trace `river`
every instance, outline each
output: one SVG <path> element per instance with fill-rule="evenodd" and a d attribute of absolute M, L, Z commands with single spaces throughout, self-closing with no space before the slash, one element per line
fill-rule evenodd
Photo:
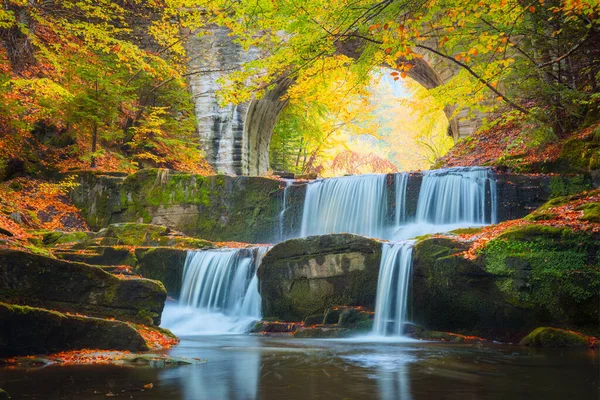
<path fill-rule="evenodd" d="M 596 350 L 533 349 L 500 344 L 478 345 L 458 345 L 424 342 L 374 342 L 355 340 L 327 340 L 241 335 L 183 337 L 180 345 L 170 350 L 169 355 L 207 359 L 205 364 L 166 368 L 107 366 L 100 365 L 52 366 L 32 370 L 0 369 L 0 385 L 16 399 L 98 399 L 113 395 L 120 398 L 149 399 L 233 399 L 237 400 L 258 399 L 396 399 L 409 400 L 432 399 L 598 399 L 600 384 L 600 353 Z M 152 383 L 152 388 L 143 388 Z"/>

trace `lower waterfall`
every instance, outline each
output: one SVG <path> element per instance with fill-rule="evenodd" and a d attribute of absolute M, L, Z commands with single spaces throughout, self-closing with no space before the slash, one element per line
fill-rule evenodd
<path fill-rule="evenodd" d="M 413 241 L 403 241 L 394 243 L 384 243 L 383 246 L 378 280 L 376 304 L 375 309 L 375 318 L 373 328 L 373 333 L 378 336 L 401 336 L 403 333 L 404 325 L 407 320 L 407 310 L 409 283 L 411 274 L 412 260 Z"/>
<path fill-rule="evenodd" d="M 256 273 L 259 264 L 269 247 L 264 246 L 251 248 L 207 250 L 203 251 L 188 251 L 183 272 L 181 293 L 177 306 L 170 305 L 165 308 L 162 325 L 181 335 L 224 333 L 242 333 L 248 330 L 254 322 L 261 319 L 261 299 L 258 289 L 258 280 Z"/>

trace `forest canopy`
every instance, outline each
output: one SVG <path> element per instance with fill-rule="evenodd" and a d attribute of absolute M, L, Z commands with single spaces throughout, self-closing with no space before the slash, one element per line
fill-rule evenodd
<path fill-rule="evenodd" d="M 220 104 L 237 104 L 256 99 L 286 79 L 295 82 L 287 94 L 289 105 L 281 117 L 282 130 L 312 130 L 314 146 L 306 155 L 305 171 L 315 166 L 311 154 L 329 140 L 328 147 L 335 147 L 333 132 L 343 126 L 357 134 L 375 132 L 364 95 L 375 71 L 383 67 L 390 68 L 394 80 L 411 76 L 419 62 L 433 58 L 441 59 L 458 72 L 446 83 L 428 91 L 437 107 L 444 108 L 451 119 L 464 109 L 526 121 L 538 142 L 548 141 L 572 132 L 598 119 L 600 103 L 600 6 L 596 0 L 487 0 L 477 1 L 451 0 L 312 0 L 302 1 L 280 0 L 121 0 L 41 1 L 5 0 L 0 9 L 0 158 L 14 169 L 25 169 L 32 174 L 91 167 L 129 171 L 146 166 L 165 167 L 194 172 L 208 172 L 196 138 L 193 104 L 186 87 L 189 74 L 184 44 L 187 37 L 207 34 L 205 27 L 219 25 L 228 28 L 234 41 L 246 49 L 255 49 L 261 56 L 247 62 L 221 80 Z M 12 160 L 18 152 L 25 153 L 19 160 Z M 336 95 L 327 98 L 323 95 L 334 90 Z"/>

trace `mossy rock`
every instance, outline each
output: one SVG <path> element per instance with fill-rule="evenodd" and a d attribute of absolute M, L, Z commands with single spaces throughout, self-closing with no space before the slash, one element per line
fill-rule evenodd
<path fill-rule="evenodd" d="M 145 341 L 137 331 L 124 322 L 119 321 L 68 315 L 39 308 L 0 303 L 0 356 L 8 356 L 47 353 L 88 348 L 111 350 L 146 351 L 148 347 Z"/>
<path fill-rule="evenodd" d="M 579 218 L 580 220 L 593 223 L 600 223 L 600 202 L 593 202 L 582 205 L 576 209 L 578 210 L 583 210 L 583 216 Z"/>
<path fill-rule="evenodd" d="M 374 309 L 381 252 L 381 242 L 356 235 L 339 234 L 331 235 L 314 236 L 286 241 L 275 246 L 267 252 L 258 270 L 259 286 L 263 302 L 263 316 L 274 317 L 286 321 L 300 321 L 312 314 L 324 313 L 326 309 L 336 306 L 363 306 Z"/>
<path fill-rule="evenodd" d="M 58 249 L 53 251 L 53 254 L 58 258 L 64 260 L 84 263 L 94 265 L 110 266 L 127 265 L 132 267 L 137 265 L 137 261 L 135 253 L 130 248 L 119 246 L 121 247 L 103 246 L 89 246 L 91 247 L 86 247 L 84 251 L 80 250 L 66 250 Z"/>
<path fill-rule="evenodd" d="M 292 334 L 296 338 L 342 338 L 351 336 L 353 332 L 350 329 L 325 327 L 308 327 L 306 328 L 299 328 Z"/>
<path fill-rule="evenodd" d="M 188 251 L 174 248 L 165 248 L 158 247 L 154 248 L 139 248 L 134 251 L 138 262 L 136 271 L 140 275 L 149 279 L 157 280 L 163 283 L 169 296 L 177 298 L 181 291 L 184 267 Z"/>
<path fill-rule="evenodd" d="M 324 323 L 324 315 L 322 314 L 315 314 L 309 316 L 305 318 L 303 322 L 305 326 L 319 325 Z"/>
<path fill-rule="evenodd" d="M 65 261 L 14 250 L 0 250 L 0 301 L 22 304 L 100 317 L 108 317 L 150 325 L 160 325 L 160 318 L 166 297 L 166 291 L 161 282 L 145 279 L 120 279 L 104 271 L 100 268 L 85 264 Z"/>
<path fill-rule="evenodd" d="M 565 330 L 548 327 L 541 327 L 536 329 L 523 338 L 519 344 L 525 346 L 551 348 L 582 348 L 589 347 L 589 341 L 586 337 L 578 333 Z"/>
<path fill-rule="evenodd" d="M 599 243 L 589 234 L 571 231 L 570 229 L 536 225 L 530 225 L 511 229 L 489 242 L 475 260 L 465 259 L 460 253 L 466 249 L 465 244 L 448 239 L 432 238 L 418 242 L 413 251 L 413 270 L 412 293 L 408 309 L 413 311 L 412 320 L 428 329 L 482 337 L 503 341 L 518 341 L 531 330 L 543 324 L 552 324 L 556 326 L 573 327 L 586 333 L 595 334 L 600 330 L 600 311 L 597 306 L 599 301 L 600 281 L 599 262 L 596 256 Z"/>

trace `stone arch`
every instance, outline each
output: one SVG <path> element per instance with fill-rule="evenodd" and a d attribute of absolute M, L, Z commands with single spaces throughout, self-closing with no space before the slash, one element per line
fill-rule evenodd
<path fill-rule="evenodd" d="M 216 82 L 219 78 L 238 68 L 245 62 L 260 57 L 256 50 L 244 51 L 238 44 L 234 43 L 226 28 L 212 27 L 211 34 L 200 37 L 191 37 L 186 44 L 190 61 L 190 88 L 194 101 L 201 147 L 208 161 L 218 173 L 255 176 L 265 173 L 269 168 L 269 150 L 271 138 L 277 119 L 287 102 L 283 96 L 293 81 L 285 79 L 260 99 L 245 104 L 222 106 L 218 104 L 216 93 L 218 86 Z M 406 74 L 429 90 L 439 86 L 451 79 L 458 71 L 455 67 L 439 57 L 427 53 L 413 60 L 414 67 Z M 480 126 L 483 115 L 467 118 L 467 109 L 460 112 L 454 117 L 455 107 L 446 107 L 445 112 L 449 120 L 449 134 L 456 140 L 469 135 Z M 339 52 L 356 59 L 360 54 L 360 43 L 351 43 Z M 202 56 L 210 53 L 210 57 Z"/>

